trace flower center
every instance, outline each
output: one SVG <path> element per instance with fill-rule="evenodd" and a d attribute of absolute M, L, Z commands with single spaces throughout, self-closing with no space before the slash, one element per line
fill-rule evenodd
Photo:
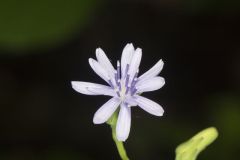
<path fill-rule="evenodd" d="M 137 78 L 138 72 L 134 73 L 136 74 L 132 76 L 128 73 L 129 68 L 129 64 L 127 64 L 124 75 L 121 75 L 121 73 L 120 64 L 118 60 L 117 62 L 117 71 L 115 73 L 115 87 L 110 80 L 110 85 L 113 87 L 119 98 L 123 101 L 125 100 L 126 96 L 133 96 L 136 92 L 137 90 L 135 86 L 137 82 Z"/>

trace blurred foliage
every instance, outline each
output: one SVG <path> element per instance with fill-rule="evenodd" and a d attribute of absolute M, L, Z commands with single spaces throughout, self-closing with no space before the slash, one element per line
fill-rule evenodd
<path fill-rule="evenodd" d="M 191 8 L 192 11 L 197 12 L 201 12 L 205 11 L 212 12 L 223 12 L 227 11 L 232 12 L 238 12 L 240 8 L 240 2 L 235 0 L 210 0 L 212 1 L 206 0 L 192 0 L 190 1 L 186 1 L 187 3 L 186 5 L 190 8 Z"/>
<path fill-rule="evenodd" d="M 90 158 L 86 155 L 75 150 L 71 148 L 60 146 L 51 146 L 47 149 L 49 150 L 41 150 L 37 152 L 33 149 L 28 147 L 28 148 L 24 147 L 13 149 L 12 151 L 2 152 L 1 150 L 0 155 L 0 159 L 3 160 L 45 160 L 89 160 Z"/>
<path fill-rule="evenodd" d="M 53 149 L 47 153 L 46 158 L 43 159 L 50 160 L 80 160 L 80 159 L 84 160 L 88 160 L 89 158 L 87 156 L 81 155 L 77 152 L 70 149 L 62 148 L 57 148 Z"/>
<path fill-rule="evenodd" d="M 61 41 L 71 35 L 79 31 L 80 28 L 85 25 L 91 15 L 92 11 L 96 8 L 96 0 L 67 0 L 69 1 L 61 0 L 43 0 L 39 1 L 23 0 L 22 1 L 16 0 L 1 0 L 0 5 L 0 47 L 9 50 L 25 49 L 34 47 L 38 47 L 53 44 Z"/>
<path fill-rule="evenodd" d="M 213 146 L 201 153 L 201 156 L 198 157 L 199 160 L 209 159 L 209 157 L 216 159 L 224 159 L 224 157 L 230 157 L 227 159 L 235 159 L 238 154 L 240 148 L 239 144 L 240 138 L 240 127 L 238 123 L 240 122 L 240 97 L 236 94 L 228 94 L 224 92 L 207 96 L 205 100 L 205 104 L 203 104 L 202 108 L 204 112 L 198 114 L 203 114 L 200 119 L 197 117 L 191 117 L 191 115 L 186 116 L 172 115 L 175 117 L 162 117 L 161 124 L 158 120 L 149 117 L 143 118 L 138 119 L 136 125 L 133 121 L 133 124 L 131 134 L 129 139 L 130 143 L 126 147 L 134 150 L 128 152 L 130 157 L 134 157 L 134 159 L 141 159 L 141 157 L 147 158 L 152 150 L 153 146 L 158 151 L 166 152 L 172 155 L 172 151 L 176 145 L 180 143 L 183 139 L 188 137 L 201 127 L 212 125 L 216 127 L 221 135 L 216 142 L 214 142 Z M 150 159 L 155 156 L 160 157 L 160 159 L 167 159 L 162 155 L 152 155 Z M 188 118 L 192 118 L 192 121 L 189 121 Z M 137 153 L 137 155 L 131 154 L 133 153 Z M 139 144 L 145 144 L 143 145 L 137 145 Z M 143 131 L 148 131 L 147 133 Z"/>
<path fill-rule="evenodd" d="M 176 160 L 195 160 L 200 152 L 202 151 L 209 145 L 217 138 L 218 134 L 217 130 L 213 127 L 209 128 L 208 128 L 200 132 L 193 137 L 191 139 L 184 143 L 178 146 L 176 150 Z"/>
<path fill-rule="evenodd" d="M 228 157 L 228 159 L 235 159 L 238 154 L 240 148 L 239 144 L 240 138 L 240 128 L 239 124 L 240 120 L 240 96 L 237 94 L 217 94 L 219 95 L 212 96 L 209 100 L 209 108 L 211 107 L 210 111 L 209 111 L 211 115 L 212 115 L 211 120 L 218 129 L 222 136 L 216 141 L 216 145 L 217 144 L 215 148 L 217 152 L 208 153 L 216 159 L 223 159 L 223 157 Z M 208 152 L 208 150 L 205 151 Z"/>

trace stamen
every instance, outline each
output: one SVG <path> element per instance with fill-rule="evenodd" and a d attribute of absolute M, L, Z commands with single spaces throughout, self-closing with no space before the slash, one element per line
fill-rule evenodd
<path fill-rule="evenodd" d="M 121 78 L 125 78 L 128 72 L 129 68 L 129 64 L 127 64 L 125 71 L 124 77 Z"/>
<path fill-rule="evenodd" d="M 115 92 L 117 93 L 118 97 L 121 97 L 119 91 Z"/>
<path fill-rule="evenodd" d="M 135 87 L 135 85 L 137 82 L 137 78 L 133 78 L 135 79 L 132 81 L 131 87 Z"/>
<path fill-rule="evenodd" d="M 129 93 L 127 92 L 131 92 L 131 88 L 130 83 L 127 87 L 126 95 L 127 94 Z"/>
<path fill-rule="evenodd" d="M 135 88 L 131 89 L 131 96 L 132 96 L 136 93 L 137 89 L 134 87 Z"/>
<path fill-rule="evenodd" d="M 119 88 L 119 90 L 121 90 L 121 85 L 120 80 L 119 78 L 117 84 Z"/>
<path fill-rule="evenodd" d="M 118 81 L 121 77 L 119 76 L 121 76 L 120 73 L 121 72 L 120 69 L 120 63 L 121 62 L 117 61 L 117 77 Z"/>
<path fill-rule="evenodd" d="M 127 87 L 125 94 L 128 94 L 129 90 L 129 87 Z"/>
<path fill-rule="evenodd" d="M 138 69 L 134 76 L 134 79 L 137 78 L 139 71 L 139 69 Z"/>
<path fill-rule="evenodd" d="M 118 81 L 117 72 L 117 71 L 115 71 L 114 74 L 116 85 Z"/>
<path fill-rule="evenodd" d="M 112 88 L 114 88 L 113 84 L 111 80 L 108 80 L 109 84 Z"/>
<path fill-rule="evenodd" d="M 125 87 L 128 87 L 129 80 L 130 76 L 131 75 L 127 74 L 125 85 Z"/>

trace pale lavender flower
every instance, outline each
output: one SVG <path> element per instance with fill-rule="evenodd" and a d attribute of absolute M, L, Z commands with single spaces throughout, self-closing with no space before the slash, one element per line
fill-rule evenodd
<path fill-rule="evenodd" d="M 118 141 L 125 141 L 128 137 L 130 132 L 131 120 L 131 106 L 138 106 L 151 114 L 157 116 L 162 116 L 164 112 L 161 106 L 155 102 L 140 95 L 141 93 L 146 92 L 157 90 L 161 88 L 165 83 L 165 79 L 157 75 L 162 71 L 163 65 L 163 61 L 159 60 L 153 67 L 142 75 L 138 77 L 139 67 L 142 55 L 142 51 L 139 47 L 135 50 L 132 44 L 127 44 L 123 50 L 121 59 L 121 63 L 117 60 L 117 69 L 114 68 L 110 61 L 105 54 L 102 49 L 98 48 L 96 49 L 96 53 L 97 61 L 89 57 L 89 63 L 94 72 L 107 82 L 109 86 L 98 84 L 86 82 L 76 81 L 72 81 L 72 86 L 74 90 L 83 94 L 92 95 L 105 95 L 113 97 L 109 100 L 98 109 L 94 116 L 93 121 L 94 124 L 101 124 L 107 121 L 117 109 L 120 105 L 120 109 L 117 122 L 116 129 L 116 133 Z"/>

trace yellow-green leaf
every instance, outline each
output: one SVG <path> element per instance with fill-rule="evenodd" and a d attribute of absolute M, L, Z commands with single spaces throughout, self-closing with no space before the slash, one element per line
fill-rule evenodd
<path fill-rule="evenodd" d="M 193 137 L 189 140 L 179 145 L 176 149 L 176 156 L 175 160 L 195 160 L 200 152 L 202 151 L 209 145 L 218 137 L 218 133 L 216 129 L 217 128 L 211 127 L 200 132 Z"/>

